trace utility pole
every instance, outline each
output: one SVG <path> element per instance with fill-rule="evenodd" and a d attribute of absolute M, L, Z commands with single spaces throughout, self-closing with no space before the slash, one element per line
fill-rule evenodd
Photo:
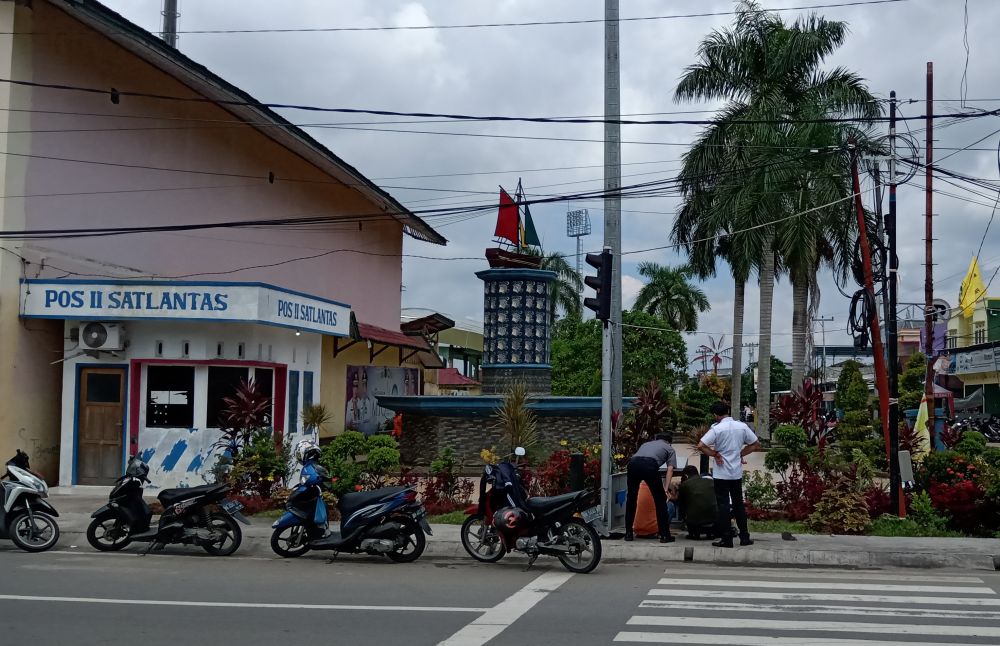
<path fill-rule="evenodd" d="M 613 494 L 611 490 L 612 438 L 612 411 L 622 411 L 622 339 L 621 264 L 621 158 L 620 115 L 619 0 L 605 0 L 605 55 L 604 78 L 605 101 L 604 184 L 604 247 L 611 250 L 612 258 L 612 275 L 610 320 L 604 329 L 602 345 L 603 362 L 602 381 L 607 379 L 607 385 L 602 388 L 602 490 L 608 530 L 613 516 Z"/>
<path fill-rule="evenodd" d="M 818 322 L 821 324 L 822 342 L 823 345 L 822 350 L 821 390 L 822 388 L 822 384 L 825 384 L 827 371 L 827 360 L 825 336 L 825 323 L 834 321 L 834 317 L 821 317 L 812 319 L 813 322 Z"/>
<path fill-rule="evenodd" d="M 897 188 L 896 151 L 896 118 L 897 114 L 896 91 L 890 92 L 889 135 L 890 154 L 889 165 L 889 206 L 884 228 L 887 236 L 888 257 L 886 265 L 887 297 L 887 308 L 886 329 L 887 342 L 889 401 L 889 467 L 891 504 L 901 518 L 906 516 L 905 501 L 902 491 L 898 459 L 899 449 L 899 371 L 898 348 L 897 295 L 897 282 L 898 262 L 896 256 L 896 192 Z"/>
<path fill-rule="evenodd" d="M 934 366 L 934 349 L 933 266 L 933 195 L 932 186 L 933 172 L 932 168 L 933 160 L 933 63 L 928 61 L 926 76 L 926 150 L 927 159 L 925 170 L 925 304 L 924 312 L 925 330 L 925 352 L 927 363 L 925 382 L 925 395 L 928 405 L 928 434 L 931 439 L 929 449 L 933 447 L 933 438 L 935 431 Z"/>
<path fill-rule="evenodd" d="M 179 16 L 178 7 L 178 0 L 164 0 L 162 13 L 162 27 L 161 38 L 171 47 L 176 49 L 178 36 L 177 33 L 177 21 Z"/>
<path fill-rule="evenodd" d="M 861 194 L 856 145 L 852 139 L 852 183 L 858 222 L 859 240 L 863 264 L 865 301 L 871 306 L 865 308 L 869 314 L 868 323 L 871 337 L 876 377 L 876 384 L 879 402 L 880 420 L 883 428 L 884 442 L 886 449 L 887 459 L 891 461 L 889 452 L 888 403 L 888 389 L 886 359 L 884 354 L 879 319 L 879 312 L 876 303 L 872 262 L 868 231 Z"/>

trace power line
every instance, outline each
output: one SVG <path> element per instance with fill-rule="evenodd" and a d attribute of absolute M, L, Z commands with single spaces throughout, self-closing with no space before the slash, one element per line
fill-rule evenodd
<path fill-rule="evenodd" d="M 442 30 L 529 27 L 592 24 L 602 24 L 606 22 L 604 18 L 537 21 L 481 23 L 438 25 L 366 26 L 298 28 L 262 28 L 179 30 L 178 35 L 262 34 L 303 33 L 375 32 L 421 30 Z M 893 4 L 909 0 L 858 0 L 860 1 L 760 9 L 764 12 L 781 12 L 820 9 L 841 8 L 870 5 Z M 746 12 L 734 11 L 710 12 L 616 18 L 620 22 L 642 22 L 738 15 Z M 0 33 L 6 35 L 38 36 L 63 35 L 88 32 L 15 32 L 9 31 Z"/>
<path fill-rule="evenodd" d="M 356 114 L 396 117 L 431 118 L 466 121 L 543 123 L 552 124 L 595 124 L 648 125 L 777 125 L 812 123 L 864 123 L 887 122 L 889 117 L 824 117 L 812 119 L 746 119 L 742 120 L 670 119 L 655 119 L 651 120 L 515 116 L 499 115 L 474 115 L 450 113 L 401 111 L 363 108 L 330 107 L 285 103 L 273 103 L 160 94 L 76 85 L 45 83 L 30 81 L 0 78 L 0 82 L 27 87 L 78 92 L 106 96 L 116 104 L 124 97 L 142 98 L 175 102 L 204 103 L 223 106 L 235 106 L 331 113 Z M 989 111 L 965 112 L 931 115 L 935 119 L 964 118 L 979 118 L 1000 115 L 1000 109 Z M 927 115 L 911 117 L 897 117 L 897 121 L 916 120 L 927 120 Z"/>

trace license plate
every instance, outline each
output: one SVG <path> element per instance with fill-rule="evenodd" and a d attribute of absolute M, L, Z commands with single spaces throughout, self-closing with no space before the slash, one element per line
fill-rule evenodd
<path fill-rule="evenodd" d="M 598 520 L 602 519 L 603 515 L 603 511 L 601 506 L 594 506 L 583 511 L 581 515 L 584 521 L 589 523 Z"/>
<path fill-rule="evenodd" d="M 240 502 L 233 500 L 226 499 L 221 502 L 220 505 L 226 512 L 230 514 L 234 514 L 240 511 L 244 507 Z"/>

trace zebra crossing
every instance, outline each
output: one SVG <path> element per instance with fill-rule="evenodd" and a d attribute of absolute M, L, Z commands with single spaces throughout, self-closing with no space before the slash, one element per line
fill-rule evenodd
<path fill-rule="evenodd" d="M 972 646 L 1000 644 L 1000 595 L 980 577 L 968 576 L 899 574 L 883 571 L 801 570 L 790 571 L 736 568 L 689 569 L 685 567 L 668 569 L 613 640 L 617 643 L 753 646 L 940 646 L 962 644 Z"/>

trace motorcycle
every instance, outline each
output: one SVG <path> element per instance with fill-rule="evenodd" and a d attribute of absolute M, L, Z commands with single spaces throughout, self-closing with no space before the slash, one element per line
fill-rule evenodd
<path fill-rule="evenodd" d="M 401 486 L 387 487 L 371 491 L 346 493 L 336 503 L 341 516 L 340 531 L 329 531 L 326 505 L 322 490 L 332 483 L 327 470 L 318 463 L 319 449 L 311 441 L 305 440 L 296 447 L 296 456 L 303 465 L 299 483 L 289 497 L 284 515 L 274 522 L 270 544 L 274 553 L 286 558 L 298 557 L 311 550 L 330 550 L 335 552 L 381 554 L 396 562 L 413 562 L 422 554 L 426 545 L 426 535 L 432 534 L 423 505 L 417 501 L 417 493 L 413 487 Z"/>
<path fill-rule="evenodd" d="M 518 551 L 529 555 L 529 568 L 540 555 L 556 556 L 565 568 L 573 572 L 588 573 L 594 570 L 601 561 L 602 547 L 599 533 L 594 527 L 600 527 L 602 512 L 594 491 L 583 490 L 552 497 L 527 497 L 515 464 L 506 461 L 496 465 L 487 465 L 481 478 L 479 502 L 466 510 L 468 517 L 461 527 L 461 541 L 468 554 L 480 562 L 498 562 L 507 552 Z M 524 448 L 517 447 L 515 456 L 524 456 Z"/>
<path fill-rule="evenodd" d="M 237 501 L 226 498 L 230 490 L 229 484 L 211 484 L 186 488 L 164 489 L 156 496 L 164 509 L 156 525 L 152 526 L 152 511 L 143 498 L 144 484 L 149 482 L 149 467 L 137 456 L 132 456 L 126 468 L 125 474 L 118 479 L 109 496 L 109 502 L 92 514 L 93 520 L 87 530 L 87 541 L 98 551 L 119 551 L 133 542 L 149 542 L 146 552 L 163 549 L 167 544 L 191 544 L 200 546 L 211 555 L 229 556 L 239 548 L 242 540 L 242 531 L 236 521 L 249 525 L 249 521 L 240 511 L 242 505 Z"/>
<path fill-rule="evenodd" d="M 47 484 L 40 475 L 30 470 L 28 455 L 18 449 L 14 457 L 7 461 L 5 475 L 0 480 L 3 504 L 0 508 L 0 538 L 8 538 L 20 549 L 30 552 L 40 552 L 50 549 L 57 543 L 60 534 L 55 518 L 59 515 L 53 506 L 44 500 L 48 494 Z"/>

